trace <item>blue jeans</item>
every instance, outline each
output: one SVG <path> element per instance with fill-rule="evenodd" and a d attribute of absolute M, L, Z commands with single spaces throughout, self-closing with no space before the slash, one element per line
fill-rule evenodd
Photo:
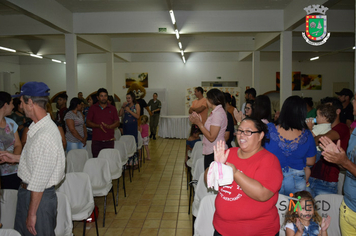
<path fill-rule="evenodd" d="M 42 235 L 51 236 L 55 235 L 54 231 L 56 226 L 57 204 L 57 197 L 54 186 L 44 190 L 39 206 L 36 213 L 36 218 L 37 216 L 35 227 L 38 236 Z M 28 230 L 26 226 L 26 221 L 31 198 L 31 191 L 24 189 L 21 186 L 18 191 L 18 198 L 16 211 L 15 224 L 14 229 L 18 231 L 22 236 L 33 236 Z"/>
<path fill-rule="evenodd" d="M 317 195 L 324 194 L 337 194 L 338 188 L 338 182 L 329 182 L 311 177 L 310 176 L 309 181 L 310 185 L 306 190 L 312 194 L 312 195 L 314 199 Z"/>
<path fill-rule="evenodd" d="M 83 143 L 79 142 L 68 142 L 67 140 L 67 154 L 70 150 L 79 149 L 85 149 L 87 148 L 83 147 Z"/>
<path fill-rule="evenodd" d="M 283 175 L 283 180 L 281 188 L 279 192 L 279 193 L 284 195 L 289 196 L 290 193 L 294 193 L 296 192 L 305 190 L 306 188 L 305 174 L 304 169 L 302 170 L 297 170 L 292 168 L 287 167 L 283 168 L 282 167 Z"/>

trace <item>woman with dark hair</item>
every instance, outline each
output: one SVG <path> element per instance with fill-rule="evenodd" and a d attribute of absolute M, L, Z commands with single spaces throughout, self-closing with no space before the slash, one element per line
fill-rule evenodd
<path fill-rule="evenodd" d="M 65 135 L 67 142 L 67 152 L 68 152 L 73 149 L 85 149 L 87 138 L 87 131 L 86 126 L 84 121 L 84 117 L 81 111 L 82 109 L 82 100 L 76 97 L 71 99 L 70 104 L 70 105 L 66 114 L 65 115 L 64 119 L 66 127 L 66 131 Z"/>
<path fill-rule="evenodd" d="M 226 107 L 227 121 L 228 121 L 227 126 L 225 133 L 225 140 L 226 144 L 230 149 L 232 146 L 232 142 L 234 139 L 234 121 L 233 114 L 235 107 L 234 107 L 230 105 L 231 101 L 231 95 L 228 93 L 224 93 L 225 100 L 226 104 L 225 103 Z M 230 108 L 230 112 L 229 110 Z"/>
<path fill-rule="evenodd" d="M 108 103 L 111 103 L 109 104 L 115 106 L 115 104 L 114 97 L 111 95 L 109 95 L 108 98 Z"/>
<path fill-rule="evenodd" d="M 0 94 L 0 153 L 9 152 L 17 155 L 21 154 L 22 148 L 21 142 L 17 131 L 18 127 L 15 121 L 11 119 L 6 117 L 11 114 L 13 107 L 13 102 L 10 94 L 6 92 L 1 91 Z M 18 164 L 10 164 L 6 163 L 0 165 L 1 185 L 1 189 L 14 189 L 16 190 L 20 187 L 21 179 L 17 176 Z"/>
<path fill-rule="evenodd" d="M 126 102 L 124 102 L 119 112 L 119 116 L 123 116 L 123 134 L 126 135 L 132 135 L 135 137 L 136 143 L 137 145 L 138 139 L 137 141 L 138 129 L 138 120 L 140 116 L 140 108 L 139 104 L 136 103 L 136 97 L 134 93 L 133 92 L 129 92 L 126 96 Z"/>
<path fill-rule="evenodd" d="M 307 111 L 305 101 L 298 96 L 292 96 L 287 98 L 283 104 L 277 124 L 269 123 L 267 137 L 271 140 L 264 145 L 266 149 L 276 155 L 280 162 L 284 178 L 280 192 L 280 193 L 288 196 L 289 194 L 304 190 L 306 189 L 306 182 L 304 178 L 305 174 L 304 169 L 307 165 L 313 165 L 315 162 L 316 148 L 314 139 L 312 134 L 305 122 Z"/>
<path fill-rule="evenodd" d="M 98 102 L 97 96 L 96 92 L 95 94 L 90 95 L 87 100 L 88 102 L 88 106 L 84 108 L 83 114 L 85 118 L 84 117 L 85 124 L 86 122 L 86 121 L 89 109 L 92 105 Z M 87 140 L 92 140 L 92 129 L 91 127 L 87 127 Z"/>
<path fill-rule="evenodd" d="M 18 127 L 18 131 L 20 139 L 21 139 L 22 133 L 25 126 L 23 125 L 27 122 L 32 120 L 28 118 L 27 118 L 21 106 L 20 107 L 21 102 L 20 98 L 14 98 L 13 101 L 14 108 L 12 114 L 8 117 L 14 120 L 17 123 Z"/>
<path fill-rule="evenodd" d="M 260 120 L 249 118 L 245 118 L 241 123 L 237 131 L 237 139 L 239 144 L 239 148 L 231 148 L 226 151 L 222 143 L 218 143 L 215 149 L 215 161 L 228 165 L 232 168 L 233 176 L 233 180 L 232 184 L 224 186 L 220 186 L 215 202 L 215 210 L 213 222 L 215 230 L 214 236 L 222 235 L 226 236 L 233 235 L 264 235 L 273 236 L 278 234 L 280 228 L 278 212 L 276 205 L 278 198 L 278 191 L 281 185 L 283 177 L 279 162 L 276 156 L 262 147 L 266 139 L 267 126 Z M 205 171 L 206 178 L 208 171 Z"/>
<path fill-rule="evenodd" d="M 223 92 L 217 89 L 212 89 L 207 92 L 207 103 L 208 107 L 212 110 L 204 125 L 198 113 L 194 112 L 188 117 L 192 123 L 197 125 L 204 135 L 203 140 L 204 167 L 205 169 L 209 167 L 210 163 L 214 161 L 214 147 L 219 140 L 224 141 L 226 137 L 224 137 L 227 126 L 227 117 L 225 109 L 225 101 Z"/>
<path fill-rule="evenodd" d="M 237 123 L 237 122 L 234 116 L 234 110 L 236 107 L 236 100 L 234 96 L 233 96 L 229 93 L 224 93 L 226 105 L 226 111 L 230 113 L 233 119 L 234 125 L 238 124 Z"/>
<path fill-rule="evenodd" d="M 269 97 L 265 95 L 260 95 L 258 96 L 257 96 L 254 102 L 254 108 L 252 116 L 256 119 L 258 120 L 262 120 L 262 122 L 266 124 L 270 122 L 271 122 L 271 103 Z"/>
<path fill-rule="evenodd" d="M 246 100 L 244 108 L 244 114 L 243 111 L 237 111 L 237 109 L 234 109 L 234 116 L 237 122 L 237 126 L 239 126 L 243 119 L 245 119 L 247 117 L 251 117 L 253 115 L 254 111 L 254 100 Z"/>

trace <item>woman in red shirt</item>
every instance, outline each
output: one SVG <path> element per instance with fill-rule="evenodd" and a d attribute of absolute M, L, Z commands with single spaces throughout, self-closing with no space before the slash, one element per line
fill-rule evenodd
<path fill-rule="evenodd" d="M 242 235 L 246 236 L 265 235 L 269 236 L 278 234 L 280 228 L 278 211 L 275 205 L 278 199 L 278 192 L 282 184 L 283 176 L 278 158 L 273 154 L 263 148 L 262 146 L 265 140 L 265 134 L 267 131 L 267 126 L 260 120 L 256 120 L 249 118 L 245 118 L 241 123 L 237 132 L 237 138 L 240 148 L 231 148 L 224 153 L 224 144 L 220 142 L 215 149 L 215 161 L 221 162 L 231 166 L 233 170 L 234 180 L 232 184 L 220 187 L 215 203 L 215 211 L 213 223 L 216 231 L 214 235 Z"/>

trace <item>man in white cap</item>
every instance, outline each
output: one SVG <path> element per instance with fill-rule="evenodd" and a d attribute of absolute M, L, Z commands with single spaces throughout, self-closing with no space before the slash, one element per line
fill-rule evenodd
<path fill-rule="evenodd" d="M 12 97 L 20 97 L 22 107 L 27 117 L 31 118 L 33 121 L 29 128 L 27 136 L 27 141 L 22 152 L 21 156 L 8 153 L 0 153 L 0 163 L 8 162 L 13 163 L 19 162 L 18 175 L 21 178 L 22 182 L 18 191 L 18 197 L 15 222 L 14 228 L 22 235 L 55 235 L 54 230 L 56 226 L 57 202 L 55 187 L 64 178 L 65 158 L 60 134 L 56 125 L 52 120 L 50 115 L 46 111 L 46 107 L 50 90 L 47 85 L 41 82 L 28 82 L 22 86 L 21 93 Z"/>

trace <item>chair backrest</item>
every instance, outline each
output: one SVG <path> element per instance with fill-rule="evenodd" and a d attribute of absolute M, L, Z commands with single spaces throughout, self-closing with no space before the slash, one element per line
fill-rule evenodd
<path fill-rule="evenodd" d="M 286 213 L 287 215 L 289 204 L 289 200 L 290 200 L 286 195 L 280 194 L 279 193 L 277 204 L 276 202 L 276 206 L 278 211 L 279 216 L 280 226 L 279 236 L 285 236 L 286 232 L 285 234 L 284 225 L 283 225 L 285 218 Z"/>
<path fill-rule="evenodd" d="M 120 152 L 120 156 L 122 165 L 125 165 L 127 162 L 129 158 L 128 154 L 127 156 L 127 151 L 125 142 L 117 141 L 115 141 L 114 144 L 114 148 Z"/>
<path fill-rule="evenodd" d="M 138 131 L 137 141 L 138 139 L 137 143 L 138 141 L 137 148 L 140 149 L 141 149 L 143 144 L 143 140 L 141 134 L 141 133 L 142 132 Z"/>
<path fill-rule="evenodd" d="M 204 157 L 203 152 L 203 145 L 202 141 L 197 141 L 199 142 L 196 142 L 193 148 L 191 156 L 192 156 L 192 167 L 196 166 L 195 165 L 197 160 Z"/>
<path fill-rule="evenodd" d="M 329 214 L 331 218 L 331 222 L 329 227 L 327 231 L 328 235 L 337 236 L 341 236 L 341 233 L 339 225 L 339 209 L 341 204 L 343 200 L 343 195 L 335 194 L 323 194 L 315 197 L 316 210 L 317 210 L 321 217 L 327 217 Z"/>
<path fill-rule="evenodd" d="M 116 141 L 120 140 L 121 136 L 121 133 L 119 129 L 117 129 L 119 128 L 115 129 L 114 136 Z"/>
<path fill-rule="evenodd" d="M 200 176 L 205 171 L 204 168 L 204 158 L 201 158 L 197 160 L 195 164 L 194 168 L 192 168 L 193 174 L 192 172 L 192 176 L 193 180 L 197 180 Z"/>
<path fill-rule="evenodd" d="M 3 189 L 5 190 L 1 190 L 1 196 L 0 200 L 1 204 L 1 222 L 3 225 L 2 229 L 13 229 L 14 227 L 16 211 L 17 201 L 17 190 L 7 189 Z"/>
<path fill-rule="evenodd" d="M 92 158 L 87 161 L 84 167 L 84 168 L 83 172 L 88 174 L 90 179 L 91 184 L 93 193 L 93 196 L 105 196 L 110 190 L 112 186 L 112 181 L 110 169 L 108 161 L 104 159 L 100 158 Z"/>
<path fill-rule="evenodd" d="M 100 158 L 104 159 L 108 161 L 112 179 L 117 179 L 121 177 L 122 173 L 122 165 L 119 151 L 115 149 L 102 149 L 99 153 L 98 158 Z"/>
<path fill-rule="evenodd" d="M 74 172 L 83 172 L 83 169 L 86 162 L 89 158 L 89 157 L 88 153 L 86 149 L 74 149 L 70 151 L 69 151 L 67 155 L 67 166 L 66 171 L 67 173 Z"/>
<path fill-rule="evenodd" d="M 130 135 L 122 135 L 119 141 L 120 142 L 124 142 L 126 145 L 127 155 L 128 157 L 132 157 L 135 153 L 137 148 L 136 144 L 136 140 L 135 140 L 134 136 Z"/>
<path fill-rule="evenodd" d="M 64 193 L 67 197 L 70 204 L 72 216 L 72 220 L 76 221 L 86 219 L 90 216 L 94 208 L 94 201 L 92 189 L 89 176 L 88 174 L 81 172 L 73 172 L 71 173 L 67 173 L 65 178 L 57 190 L 57 192 Z"/>
<path fill-rule="evenodd" d="M 55 235 L 58 236 L 68 236 L 72 235 L 73 226 L 72 221 L 71 209 L 69 201 L 67 197 L 64 193 L 58 192 L 56 193 L 58 202 L 57 211 L 57 218 L 55 231 Z"/>
<path fill-rule="evenodd" d="M 86 149 L 88 153 L 88 157 L 90 158 L 93 158 L 91 147 L 92 145 L 92 141 L 91 140 L 87 140 L 86 145 Z"/>
<path fill-rule="evenodd" d="M 21 236 L 21 234 L 17 231 L 13 229 L 2 229 L 4 228 L 0 229 L 0 236 Z"/>
<path fill-rule="evenodd" d="M 343 194 L 343 187 L 345 179 L 345 173 L 341 172 L 339 172 L 338 185 L 338 191 L 337 193 L 341 195 Z"/>
<path fill-rule="evenodd" d="M 198 213 L 195 221 L 194 228 L 194 235 L 196 236 L 200 236 L 213 235 L 215 230 L 213 226 L 213 218 L 215 211 L 215 201 L 216 195 L 206 195 L 201 201 Z"/>
<path fill-rule="evenodd" d="M 204 173 L 201 173 L 197 184 L 195 190 L 194 200 L 192 206 L 192 212 L 193 216 L 197 216 L 200 205 L 203 198 L 208 195 L 217 195 L 218 191 L 216 191 L 210 188 L 207 188 L 207 186 L 204 180 Z"/>

